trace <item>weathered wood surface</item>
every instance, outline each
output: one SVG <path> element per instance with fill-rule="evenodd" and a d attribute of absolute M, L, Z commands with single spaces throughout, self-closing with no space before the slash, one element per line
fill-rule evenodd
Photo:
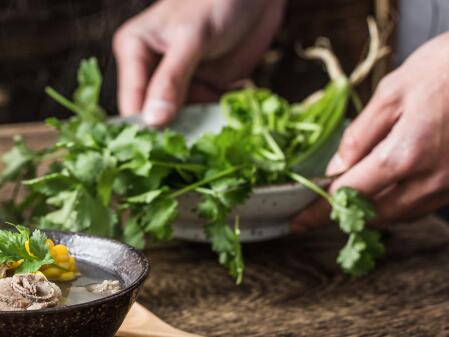
<path fill-rule="evenodd" d="M 244 284 L 237 288 L 219 265 L 207 245 L 175 242 L 152 247 L 146 252 L 152 263 L 152 271 L 140 298 L 142 303 L 167 322 L 179 328 L 208 336 L 276 336 L 280 337 L 315 336 L 449 336 L 449 226 L 444 222 L 432 217 L 414 223 L 394 226 L 388 242 L 388 256 L 368 278 L 352 279 L 340 273 L 334 263 L 336 253 L 343 243 L 343 237 L 333 227 L 307 233 L 299 238 L 289 238 L 244 246 L 247 269 Z M 42 146 L 54 138 L 40 126 L 0 128 L 0 153 L 9 145 L 11 134 L 24 133 L 33 146 Z"/>

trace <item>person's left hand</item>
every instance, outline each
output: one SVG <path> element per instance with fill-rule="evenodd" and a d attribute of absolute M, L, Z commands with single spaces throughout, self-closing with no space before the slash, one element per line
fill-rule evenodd
<path fill-rule="evenodd" d="M 361 115 L 349 126 L 344 135 L 339 150 L 329 165 L 328 175 L 346 172 L 331 185 L 330 191 L 334 193 L 339 187 L 348 186 L 355 188 L 374 202 L 377 212 L 376 224 L 386 224 L 396 221 L 404 221 L 428 214 L 449 202 L 449 32 L 428 42 L 414 53 L 402 66 L 382 80 L 373 97 Z M 316 202 L 293 220 L 292 229 L 299 232 L 307 228 L 318 226 L 329 222 L 329 206 L 321 200 Z"/>

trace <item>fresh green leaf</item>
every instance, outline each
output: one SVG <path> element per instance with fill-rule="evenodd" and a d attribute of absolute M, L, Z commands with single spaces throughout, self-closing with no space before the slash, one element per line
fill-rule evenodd
<path fill-rule="evenodd" d="M 167 129 L 163 134 L 163 146 L 167 153 L 177 158 L 182 159 L 186 159 L 189 154 L 189 150 L 186 143 L 184 136 L 182 134 L 176 133 Z"/>
<path fill-rule="evenodd" d="M 67 122 L 51 118 L 46 122 L 55 127 L 60 135 L 55 145 L 36 153 L 28 149 L 21 139 L 17 139 L 14 148 L 2 157 L 5 169 L 0 174 L 0 187 L 8 181 L 16 184 L 11 199 L 1 204 L 0 216 L 4 218 L 34 220 L 43 228 L 87 232 L 99 235 L 116 237 L 140 248 L 144 247 L 146 233 L 157 240 L 170 239 L 172 232 L 171 225 L 179 211 L 176 198 L 187 193 L 199 193 L 203 196 L 197 207 L 198 215 L 206 220 L 205 231 L 220 261 L 240 283 L 244 268 L 239 237 L 238 219 L 233 228 L 228 225 L 229 215 L 249 197 L 254 187 L 269 184 L 281 184 L 296 181 L 317 193 L 332 205 L 332 217 L 350 238 L 338 258 L 343 270 L 351 275 L 361 275 L 372 269 L 383 248 L 378 233 L 365 228 L 367 222 L 376 215 L 370 203 L 355 191 L 347 188 L 340 189 L 332 196 L 312 181 L 296 173 L 314 172 L 325 167 L 326 163 L 320 153 L 342 133 L 347 103 L 352 90 L 346 77 L 331 81 L 316 100 L 291 104 L 267 89 L 251 88 L 229 92 L 223 96 L 220 103 L 229 124 L 216 134 L 205 134 L 191 146 L 187 145 L 183 134 L 168 130 L 162 133 L 133 125 L 107 122 L 103 110 L 99 105 L 102 80 L 97 59 L 82 60 L 78 73 L 78 86 L 71 101 L 52 88 L 45 88 L 48 95 L 75 114 Z M 37 167 L 43 161 L 49 169 L 43 176 L 36 176 Z M 46 259 L 39 249 L 42 237 L 35 233 L 36 254 Z M 22 267 L 31 270 L 40 263 L 28 260 Z M 3 259 L 10 259 L 7 248 Z M 20 180 L 24 180 L 25 189 L 21 189 Z"/>
<path fill-rule="evenodd" d="M 212 242 L 212 248 L 219 256 L 219 262 L 223 265 L 228 268 L 230 275 L 236 279 L 236 283 L 239 284 L 243 281 L 244 265 L 239 238 L 239 234 L 238 223 L 237 223 L 233 232 L 226 222 L 222 221 L 210 222 L 205 227 L 205 229 L 207 236 Z"/>
<path fill-rule="evenodd" d="M 99 102 L 100 93 L 102 82 L 102 77 L 96 58 L 91 58 L 81 62 L 78 72 L 78 87 L 74 94 L 74 103 L 81 109 L 82 113 L 80 117 L 85 121 L 94 122 L 102 121 L 104 118 L 104 113 L 98 104 Z"/>
<path fill-rule="evenodd" d="M 340 252 L 337 261 L 345 272 L 357 277 L 367 275 L 375 266 L 375 260 L 384 254 L 384 247 L 381 242 L 379 232 L 371 230 L 364 230 L 363 232 L 350 234 L 348 241 L 344 248 Z"/>
<path fill-rule="evenodd" d="M 47 175 L 24 181 L 23 180 L 23 184 L 28 187 L 35 191 L 43 194 L 47 196 L 53 196 L 59 193 L 72 188 L 72 186 L 77 182 L 74 179 L 61 173 L 52 173 Z"/>
<path fill-rule="evenodd" d="M 332 197 L 332 203 L 333 207 L 331 215 L 331 218 L 339 223 L 341 230 L 346 233 L 359 232 L 363 230 L 366 221 L 375 218 L 375 211 L 371 203 L 359 194 L 359 192 L 353 189 L 347 187 L 343 187 L 336 191 Z"/>
<path fill-rule="evenodd" d="M 54 261 L 50 254 L 49 248 L 46 244 L 47 236 L 42 232 L 36 229 L 30 237 L 30 232 L 26 227 L 13 225 L 17 230 L 17 232 L 13 232 L 8 230 L 0 230 L 0 264 L 15 262 L 21 260 L 24 262 L 16 269 L 15 273 L 25 273 L 36 272 L 44 265 L 53 263 Z M 29 247 L 31 255 L 26 251 L 26 242 L 29 241 Z"/>
<path fill-rule="evenodd" d="M 128 244 L 138 249 L 143 249 L 145 246 L 144 230 L 141 227 L 137 218 L 135 217 L 131 217 L 127 222 L 125 225 L 124 234 L 124 241 Z"/>
<path fill-rule="evenodd" d="M 141 226 L 150 236 L 157 240 L 166 240 L 171 238 L 172 232 L 171 224 L 176 218 L 178 214 L 177 207 L 177 201 L 173 198 L 168 196 L 164 196 L 152 201 L 143 211 L 143 215 L 141 219 Z"/>
<path fill-rule="evenodd" d="M 5 166 L 3 170 L 0 174 L 0 189 L 6 182 L 13 181 L 21 176 L 25 176 L 29 172 L 34 169 L 33 161 L 36 157 L 36 154 L 27 147 L 24 141 L 19 135 L 14 138 L 14 145 L 11 150 L 5 153 L 1 158 L 1 159 Z"/>
<path fill-rule="evenodd" d="M 45 216 L 39 221 L 41 228 L 58 228 L 69 231 L 82 231 L 97 235 L 110 237 L 115 235 L 115 225 L 118 220 L 116 214 L 110 209 L 104 206 L 103 202 L 99 199 L 92 196 L 85 188 L 78 186 L 75 190 L 62 192 L 47 201 L 49 205 L 59 208 Z"/>
<path fill-rule="evenodd" d="M 154 190 L 146 192 L 136 196 L 131 197 L 127 199 L 127 202 L 135 204 L 150 204 L 158 197 L 163 193 L 167 191 L 167 189 L 160 189 L 158 190 Z"/>

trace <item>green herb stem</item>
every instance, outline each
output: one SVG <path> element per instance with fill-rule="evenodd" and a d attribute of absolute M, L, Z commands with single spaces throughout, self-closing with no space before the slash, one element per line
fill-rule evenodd
<path fill-rule="evenodd" d="M 356 110 L 357 114 L 359 114 L 362 112 L 363 108 L 363 104 L 360 97 L 354 88 L 351 88 L 351 98 L 354 106 Z"/>
<path fill-rule="evenodd" d="M 291 172 L 287 174 L 292 179 L 297 182 L 305 186 L 315 192 L 321 196 L 332 205 L 332 201 L 331 197 L 326 191 L 316 184 L 310 180 L 296 173 Z"/>
<path fill-rule="evenodd" d="M 82 110 L 76 105 L 65 97 L 52 88 L 50 87 L 45 87 L 45 92 L 53 99 L 69 110 L 79 115 L 83 114 L 82 113 Z"/>
<path fill-rule="evenodd" d="M 278 144 L 276 142 L 271 135 L 268 130 L 263 130 L 262 133 L 267 143 L 278 158 L 278 160 L 284 160 L 285 158 L 285 156 Z"/>
<path fill-rule="evenodd" d="M 172 193 L 171 193 L 170 197 L 175 198 L 190 191 L 194 190 L 199 187 L 221 178 L 236 172 L 237 171 L 242 167 L 237 166 L 235 167 L 231 167 L 216 174 L 194 183 Z"/>
<path fill-rule="evenodd" d="M 185 170 L 195 172 L 200 172 L 206 170 L 205 166 L 199 164 L 185 163 L 175 163 L 169 162 L 153 161 L 152 159 L 151 163 L 158 166 L 169 168 Z"/>

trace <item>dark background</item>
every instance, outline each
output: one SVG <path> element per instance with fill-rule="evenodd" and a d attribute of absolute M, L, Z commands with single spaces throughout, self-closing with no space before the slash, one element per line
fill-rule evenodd
<path fill-rule="evenodd" d="M 110 114 L 116 114 L 116 80 L 115 65 L 111 50 L 111 38 L 116 28 L 127 19 L 151 4 L 152 0 L 0 0 L 0 123 L 12 123 L 41 120 L 50 116 L 67 117 L 66 113 L 43 94 L 44 87 L 49 84 L 67 95 L 72 92 L 76 82 L 76 69 L 81 58 L 97 56 L 104 74 L 102 104 Z M 374 0 L 290 0 L 288 5 L 283 26 L 273 44 L 271 52 L 261 58 L 261 63 L 252 77 L 258 85 L 268 87 L 291 100 L 297 100 L 326 84 L 327 78 L 320 65 L 300 60 L 293 50 L 293 45 L 299 41 L 305 46 L 311 45 L 318 36 L 329 37 L 347 72 L 351 71 L 360 58 L 367 45 L 366 17 L 375 13 Z M 371 86 L 369 80 L 361 90 L 365 100 L 369 94 Z"/>

